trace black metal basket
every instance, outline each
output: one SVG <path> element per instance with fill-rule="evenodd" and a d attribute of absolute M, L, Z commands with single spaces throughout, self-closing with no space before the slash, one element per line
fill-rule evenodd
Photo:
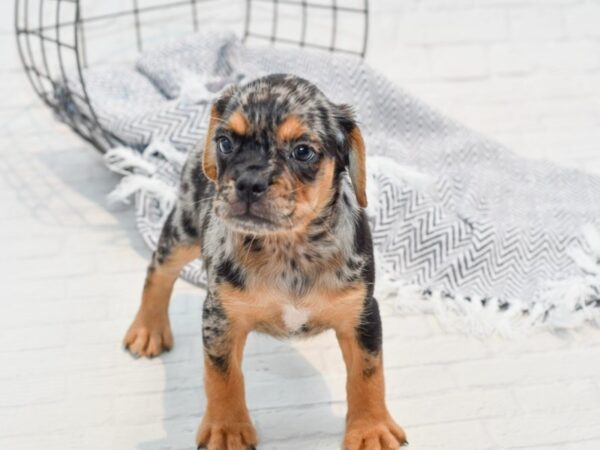
<path fill-rule="evenodd" d="M 247 0 L 243 1 L 195 0 L 101 0 L 15 0 L 15 28 L 20 56 L 31 85 L 41 99 L 77 133 L 101 151 L 105 151 L 118 141 L 102 127 L 90 101 L 83 74 L 85 68 L 122 59 L 130 60 L 147 45 L 168 34 L 188 33 L 215 24 L 236 30 L 245 42 L 263 42 L 273 45 L 287 45 L 316 48 L 327 51 L 349 53 L 363 58 L 367 50 L 368 27 L 368 0 Z M 67 79 L 75 74 L 79 79 L 83 92 L 70 91 Z M 65 100 L 72 100 L 76 96 L 78 101 L 68 101 L 70 110 L 65 115 Z"/>

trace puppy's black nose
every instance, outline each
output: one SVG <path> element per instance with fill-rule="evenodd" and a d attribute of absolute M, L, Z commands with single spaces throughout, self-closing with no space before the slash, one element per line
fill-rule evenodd
<path fill-rule="evenodd" d="M 266 191 L 268 186 L 266 181 L 255 173 L 249 172 L 241 175 L 236 179 L 235 185 L 239 200 L 244 200 L 250 203 L 258 200 Z"/>

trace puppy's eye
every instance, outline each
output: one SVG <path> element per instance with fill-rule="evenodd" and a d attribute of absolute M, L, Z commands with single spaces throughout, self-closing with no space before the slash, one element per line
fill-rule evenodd
<path fill-rule="evenodd" d="M 292 157 L 298 161 L 303 162 L 308 162 L 312 161 L 316 158 L 317 154 L 312 148 L 304 144 L 302 144 L 295 147 L 292 152 Z"/>
<path fill-rule="evenodd" d="M 219 151 L 223 154 L 230 154 L 233 150 L 233 145 L 230 140 L 226 137 L 219 137 L 217 141 L 217 146 Z"/>

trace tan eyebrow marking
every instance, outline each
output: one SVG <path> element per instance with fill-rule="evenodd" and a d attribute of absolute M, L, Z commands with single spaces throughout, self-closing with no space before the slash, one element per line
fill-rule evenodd
<path fill-rule="evenodd" d="M 298 139 L 307 133 L 307 129 L 297 116 L 288 116 L 279 126 L 276 134 L 279 141 L 288 141 Z"/>
<path fill-rule="evenodd" d="M 238 110 L 233 113 L 227 122 L 228 126 L 232 131 L 241 136 L 245 135 L 248 131 L 249 125 L 247 119 L 242 112 Z"/>

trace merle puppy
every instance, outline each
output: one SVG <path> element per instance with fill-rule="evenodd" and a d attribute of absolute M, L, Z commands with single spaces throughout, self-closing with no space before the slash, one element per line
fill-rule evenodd
<path fill-rule="evenodd" d="M 213 104 L 205 146 L 191 153 L 184 169 L 177 203 L 164 225 L 158 246 L 148 269 L 141 307 L 125 338 L 125 346 L 135 355 L 153 357 L 174 345 L 167 311 L 174 281 L 185 264 L 202 255 L 207 269 L 208 291 L 203 308 L 204 367 L 207 407 L 197 434 L 197 446 L 211 450 L 243 450 L 256 447 L 257 437 L 246 406 L 241 361 L 248 332 L 257 331 L 278 337 L 307 336 L 334 329 L 347 367 L 347 392 L 348 404 L 344 450 L 396 449 L 406 442 L 404 431 L 393 421 L 385 405 L 381 323 L 377 302 L 373 296 L 374 268 L 371 236 L 365 212 L 365 152 L 363 140 L 350 107 L 331 103 L 317 87 L 299 77 L 278 74 L 260 78 L 241 87 L 231 87 Z"/>

